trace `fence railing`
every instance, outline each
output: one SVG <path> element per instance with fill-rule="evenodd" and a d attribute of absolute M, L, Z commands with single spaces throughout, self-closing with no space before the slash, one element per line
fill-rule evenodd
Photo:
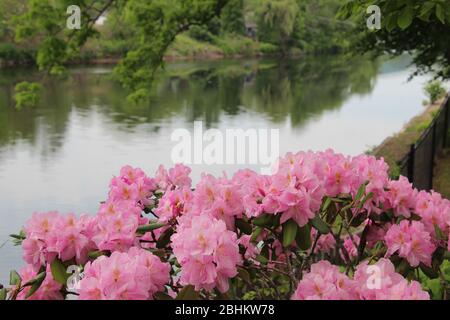
<path fill-rule="evenodd" d="M 414 187 L 420 190 L 429 190 L 433 188 L 433 173 L 435 165 L 436 156 L 442 149 L 450 146 L 449 124 L 450 122 L 450 93 L 449 91 L 437 114 L 429 126 L 415 143 L 410 146 L 410 151 L 399 163 L 401 175 L 408 177 L 409 181 L 413 183 Z"/>

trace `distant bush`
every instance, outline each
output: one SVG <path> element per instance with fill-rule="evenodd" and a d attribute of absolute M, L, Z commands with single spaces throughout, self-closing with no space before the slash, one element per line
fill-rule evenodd
<path fill-rule="evenodd" d="M 16 46 L 10 43 L 0 43 L 0 61 L 11 62 L 15 64 L 30 64 L 34 63 L 34 58 L 35 52 L 34 50 L 17 48 Z"/>
<path fill-rule="evenodd" d="M 429 98 L 431 103 L 434 103 L 441 98 L 445 96 L 446 91 L 442 85 L 442 82 L 438 80 L 435 80 L 428 83 L 427 84 L 424 89 L 427 94 Z"/>
<path fill-rule="evenodd" d="M 278 46 L 268 43 L 261 42 L 259 43 L 260 47 L 260 52 L 264 54 L 273 54 L 279 52 L 280 50 Z"/>
<path fill-rule="evenodd" d="M 189 29 L 188 34 L 190 37 L 196 40 L 206 42 L 212 42 L 213 40 L 213 35 L 207 28 L 195 25 Z"/>

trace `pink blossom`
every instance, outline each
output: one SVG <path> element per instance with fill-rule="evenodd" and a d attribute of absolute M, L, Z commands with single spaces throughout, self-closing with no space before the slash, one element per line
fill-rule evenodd
<path fill-rule="evenodd" d="M 373 265 L 369 266 L 367 262 L 363 262 L 357 267 L 354 278 L 357 284 L 359 299 L 366 300 L 429 300 L 429 297 L 428 293 L 422 290 L 419 283 L 415 281 L 409 282 L 399 274 L 395 272 L 395 268 L 391 261 L 387 259 L 381 259 Z"/>
<path fill-rule="evenodd" d="M 93 262 L 88 262 L 85 267 L 85 276 L 80 282 L 79 299 L 84 300 L 88 299 L 103 300 L 143 300 L 152 299 L 156 292 L 164 290 L 164 286 L 169 280 L 169 274 L 170 266 L 166 263 L 162 263 L 159 259 L 146 250 L 136 248 L 132 248 L 127 252 L 113 252 L 110 257 L 102 256 Z"/>
<path fill-rule="evenodd" d="M 311 271 L 303 276 L 303 278 L 299 283 L 295 292 L 291 299 L 296 300 L 347 300 L 356 298 L 356 290 L 354 281 L 346 276 L 345 274 L 340 273 L 338 267 L 330 264 L 328 261 L 323 260 L 316 263 L 311 266 Z"/>
<path fill-rule="evenodd" d="M 428 266 L 431 266 L 431 258 L 432 254 L 436 248 L 434 244 L 431 241 L 431 236 L 425 229 L 424 224 L 418 221 L 414 221 L 410 222 L 406 220 L 402 220 L 399 225 L 392 225 L 390 229 L 387 232 L 385 238 L 386 244 L 388 248 L 387 255 L 391 255 L 395 253 L 407 260 L 411 266 L 416 267 L 421 262 Z"/>
<path fill-rule="evenodd" d="M 30 297 L 26 298 L 26 297 L 30 290 L 30 286 L 25 287 L 18 295 L 17 298 L 19 300 L 63 300 L 63 296 L 60 291 L 62 286 L 53 279 L 49 265 L 47 265 L 45 278 L 37 291 L 33 293 Z M 22 279 L 22 285 L 29 281 L 35 278 L 39 274 L 32 265 L 28 265 L 21 269 L 19 273 Z"/>
<path fill-rule="evenodd" d="M 397 180 L 389 181 L 388 186 L 388 192 L 386 192 L 387 203 L 389 207 L 394 209 L 394 212 L 396 216 L 402 215 L 407 218 L 411 217 L 411 212 L 414 208 L 416 203 L 415 201 L 416 197 L 416 191 L 405 177 L 401 177 Z"/>
<path fill-rule="evenodd" d="M 227 230 L 225 223 L 207 215 L 193 216 L 189 219 L 184 219 L 171 239 L 172 243 L 173 252 L 182 267 L 180 282 L 182 285 L 193 284 L 196 290 L 204 289 L 210 290 L 216 287 L 222 292 L 228 291 L 228 279 L 237 275 L 237 265 L 242 262 L 239 252 L 237 236 L 234 232 Z"/>

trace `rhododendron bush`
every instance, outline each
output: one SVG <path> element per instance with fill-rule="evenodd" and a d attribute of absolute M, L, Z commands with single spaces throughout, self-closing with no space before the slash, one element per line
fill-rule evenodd
<path fill-rule="evenodd" d="M 390 181 L 386 163 L 371 156 L 348 157 L 329 150 L 325 152 L 302 152 L 287 155 L 279 161 L 277 172 L 272 175 L 261 175 L 249 170 L 238 171 L 232 177 L 203 174 L 197 185 L 192 187 L 189 167 L 179 164 L 168 170 L 161 166 L 153 177 L 147 176 L 142 170 L 126 166 L 111 181 L 107 200 L 101 203 L 97 215 L 64 215 L 57 212 L 34 213 L 19 234 L 13 236 L 17 244 L 22 246 L 25 267 L 18 272 L 11 271 L 10 287 L 1 289 L 2 299 L 65 299 L 68 295 L 83 299 L 373 299 L 424 299 L 448 297 L 449 267 L 450 202 L 436 193 L 415 190 L 405 177 Z M 69 268 L 76 266 L 83 272 L 73 287 Z"/>

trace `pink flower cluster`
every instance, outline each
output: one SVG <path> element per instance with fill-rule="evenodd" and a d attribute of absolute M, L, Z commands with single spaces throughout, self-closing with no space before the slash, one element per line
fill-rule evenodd
<path fill-rule="evenodd" d="M 263 213 L 281 214 L 281 223 L 293 218 L 301 226 L 305 225 L 318 211 L 325 195 L 332 197 L 342 194 L 356 195 L 361 185 L 367 182 L 366 193 L 372 193 L 374 197 L 365 203 L 364 208 L 371 212 L 381 212 L 380 205 L 386 201 L 385 189 L 388 184 L 388 168 L 385 162 L 369 156 L 347 157 L 328 150 L 324 152 L 301 152 L 294 154 L 290 153 L 279 161 L 277 172 L 270 176 L 259 175 L 251 170 L 242 170 L 236 173 L 231 180 L 235 187 L 241 190 L 243 210 L 249 218 L 257 216 Z"/>
<path fill-rule="evenodd" d="M 91 240 L 93 232 L 92 218 L 86 215 L 76 218 L 73 214 L 61 215 L 56 212 L 49 212 L 45 213 L 33 213 L 32 217 L 25 226 L 25 231 L 26 239 L 22 242 L 23 256 L 24 260 L 37 271 L 41 266 L 51 262 L 57 257 L 64 261 L 74 258 L 76 262 L 82 264 L 86 262 L 88 251 L 95 246 Z"/>
<path fill-rule="evenodd" d="M 110 257 L 102 256 L 92 262 L 88 262 L 85 267 L 84 277 L 80 282 L 79 299 L 84 300 L 145 300 L 152 299 L 154 294 L 159 291 L 163 291 L 170 278 L 170 264 L 161 262 L 159 258 L 155 256 L 146 250 L 133 247 L 127 252 L 113 252 Z"/>
<path fill-rule="evenodd" d="M 28 299 L 29 300 L 64 300 L 63 296 L 60 291 L 62 286 L 54 280 L 50 269 L 49 264 L 46 269 L 46 273 L 45 278 L 37 291 L 33 293 L 30 297 L 26 297 L 31 289 L 30 285 L 26 287 L 18 293 L 17 299 L 22 300 Z M 32 265 L 28 265 L 21 269 L 19 273 L 21 277 L 23 284 L 35 278 L 38 274 L 34 267 Z"/>
<path fill-rule="evenodd" d="M 176 164 L 174 167 L 167 170 L 161 164 L 156 173 L 155 177 L 155 181 L 157 188 L 164 191 L 173 189 L 178 188 L 186 187 L 190 188 L 192 182 L 189 176 L 191 169 L 183 164 Z"/>
<path fill-rule="evenodd" d="M 98 250 L 112 252 L 110 258 L 102 257 L 86 264 L 86 278 L 83 282 L 81 297 L 87 299 L 95 298 L 110 299 L 149 299 L 168 282 L 170 266 L 141 248 L 153 248 L 160 235 L 171 227 L 174 233 L 166 249 L 168 253 L 172 250 L 181 268 L 179 283 L 183 285 L 192 284 L 198 289 L 228 291 L 229 280 L 237 275 L 237 267 L 242 264 L 242 259 L 254 260 L 262 249 L 250 241 L 250 236 L 236 231 L 235 219 L 251 220 L 265 213 L 277 215 L 282 223 L 290 219 L 303 226 L 319 212 L 325 197 L 355 197 L 363 184 L 367 193 L 372 195 L 362 208 L 367 219 L 363 226 L 368 228 L 367 239 L 369 248 L 380 242 L 387 247 L 386 257 L 397 255 L 407 260 L 411 266 L 430 265 L 432 256 L 437 247 L 450 246 L 447 240 L 450 233 L 450 202 L 434 192 L 417 191 L 403 176 L 397 181 L 389 180 L 387 163 L 370 156 L 347 157 L 329 150 L 324 152 L 308 152 L 290 153 L 279 161 L 278 171 L 272 175 L 260 175 L 250 170 L 240 170 L 230 179 L 225 176 L 217 178 L 204 173 L 195 188 L 191 190 L 190 168 L 180 164 L 168 170 L 160 165 L 154 178 L 150 178 L 140 169 L 127 166 L 122 168 L 119 176 L 112 178 L 107 200 L 102 203 L 96 216 L 61 215 L 56 212 L 35 213 L 25 226 L 26 238 L 23 242 L 24 259 L 28 265 L 23 277 L 32 277 L 43 266 L 47 266 L 56 258 L 81 264 L 87 263 L 89 251 Z M 323 299 L 421 298 L 425 297 L 414 282 L 410 283 L 394 272 L 388 260 L 382 259 L 377 263 L 384 271 L 386 283 L 381 291 L 365 290 L 363 282 L 368 266 L 360 265 L 353 279 L 348 278 L 335 267 L 324 261 L 317 263 L 299 284 L 295 297 L 303 299 Z M 344 262 L 357 256 L 360 237 L 345 238 L 339 254 Z M 159 221 L 167 225 L 144 235 L 136 233 L 137 229 L 150 221 L 142 212 L 152 208 Z M 336 249 L 336 239 L 330 234 L 319 236 L 315 252 L 330 254 Z M 275 240 L 270 249 L 281 263 L 287 254 L 279 240 Z M 47 288 L 35 297 L 56 296 L 51 289 L 53 284 L 51 277 L 46 277 Z M 270 233 L 263 229 L 256 241 L 264 241 Z M 317 231 L 313 229 L 310 235 L 314 241 Z M 245 251 L 239 252 L 239 244 Z"/>
<path fill-rule="evenodd" d="M 437 247 L 432 243 L 430 233 L 425 230 L 424 224 L 418 221 L 414 221 L 410 222 L 406 220 L 402 220 L 399 225 L 392 225 L 387 232 L 385 236 L 385 240 L 388 248 L 387 254 L 391 255 L 397 252 L 399 256 L 405 258 L 411 266 L 416 267 L 421 262 L 428 266 L 431 266 L 431 260 L 432 254 Z"/>
<path fill-rule="evenodd" d="M 419 283 L 415 281 L 409 282 L 399 274 L 395 272 L 393 264 L 388 259 L 380 259 L 377 263 L 369 266 L 366 262 L 360 264 L 357 268 L 353 279 L 340 272 L 338 267 L 331 264 L 324 260 L 312 265 L 310 272 L 304 275 L 292 297 L 295 300 L 404 300 L 429 300 L 429 296 L 427 292 L 423 291 Z"/>
<path fill-rule="evenodd" d="M 236 233 L 227 230 L 225 223 L 221 220 L 205 215 L 197 216 L 185 217 L 179 226 L 177 232 L 171 237 L 173 252 L 182 268 L 180 282 L 183 285 L 193 284 L 197 290 L 203 289 L 210 290 L 216 287 L 222 292 L 228 291 L 229 285 L 229 279 L 237 275 L 237 265 L 241 263 L 241 257 L 239 253 L 238 241 Z"/>

